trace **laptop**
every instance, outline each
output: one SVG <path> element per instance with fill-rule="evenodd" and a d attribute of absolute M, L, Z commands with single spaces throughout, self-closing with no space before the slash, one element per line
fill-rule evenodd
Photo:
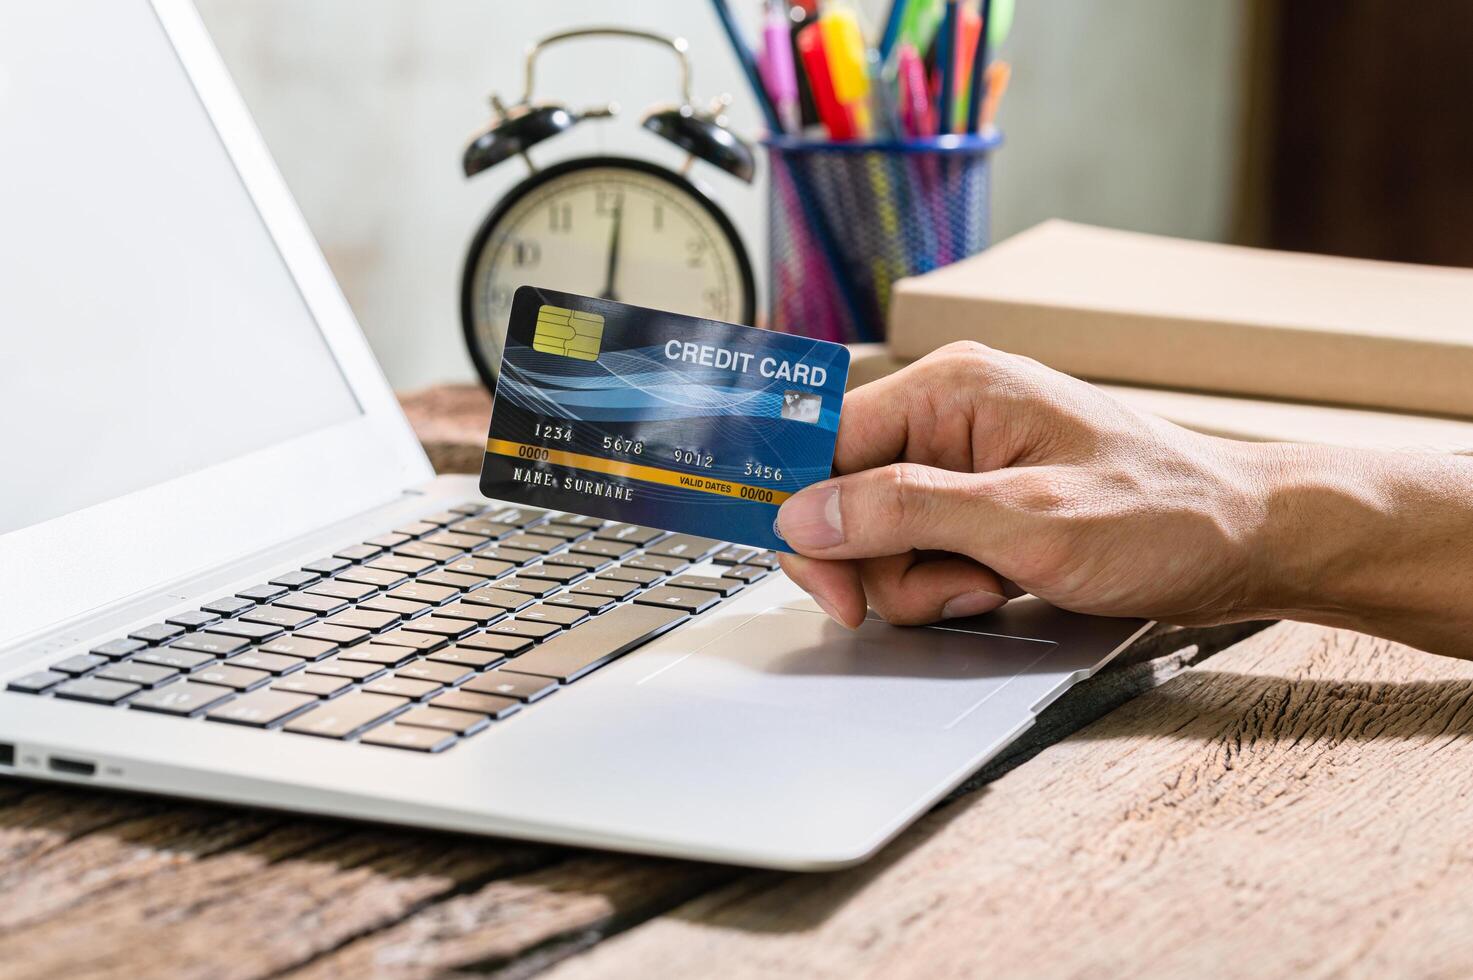
<path fill-rule="evenodd" d="M 779 571 L 774 555 L 724 542 L 481 499 L 472 476 L 434 476 L 193 9 L 179 0 L 66 0 L 6 8 L 0 53 L 0 543 L 0 774 L 402 825 L 787 869 L 830 869 L 863 860 L 1031 725 L 1040 710 L 1127 645 L 1147 623 L 1076 616 L 1024 598 L 991 615 L 938 627 L 896 628 L 874 618 L 853 632 L 833 624 Z M 683 606 L 649 598 L 679 579 Z"/>

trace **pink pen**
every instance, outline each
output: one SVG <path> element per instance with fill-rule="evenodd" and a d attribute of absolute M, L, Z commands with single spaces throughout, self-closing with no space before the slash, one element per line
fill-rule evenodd
<path fill-rule="evenodd" d="M 925 138 L 936 135 L 936 122 L 932 100 L 929 94 L 924 64 L 913 46 L 903 43 L 898 50 L 897 70 L 900 86 L 900 111 L 902 123 L 908 137 Z"/>
<path fill-rule="evenodd" d="M 758 64 L 763 83 L 773 103 L 784 132 L 797 135 L 801 129 L 801 111 L 797 78 L 793 58 L 788 17 L 784 0 L 769 0 L 763 31 L 763 51 Z"/>

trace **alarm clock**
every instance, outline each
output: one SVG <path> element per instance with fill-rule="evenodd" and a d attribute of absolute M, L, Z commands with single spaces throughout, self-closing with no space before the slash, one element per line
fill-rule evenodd
<path fill-rule="evenodd" d="M 641 125 L 690 153 L 686 166 L 698 159 L 748 183 L 756 171 L 751 149 L 726 126 L 724 96 L 704 112 L 694 108 L 690 93 L 690 70 L 685 39 L 624 28 L 587 28 L 551 35 L 530 48 L 526 60 L 526 95 L 508 108 L 493 94 L 493 122 L 466 147 L 463 163 L 467 178 L 518 155 L 532 172 L 493 207 L 471 240 L 462 276 L 461 311 L 467 348 L 483 382 L 494 387 L 514 291 L 524 283 L 702 317 L 750 324 L 754 318 L 755 288 L 751 264 L 736 228 L 708 194 L 692 178 L 651 162 L 622 156 L 583 156 L 539 170 L 526 153 L 532 146 L 588 120 L 613 118 L 619 110 L 612 104 L 574 112 L 559 104 L 532 102 L 537 55 L 552 45 L 575 38 L 620 37 L 656 43 L 674 52 L 681 62 L 681 103 L 648 111 Z"/>

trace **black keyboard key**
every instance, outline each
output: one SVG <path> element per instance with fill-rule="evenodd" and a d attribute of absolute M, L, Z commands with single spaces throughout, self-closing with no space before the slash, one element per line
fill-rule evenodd
<path fill-rule="evenodd" d="M 239 691 L 246 691 L 262 686 L 271 680 L 271 674 L 264 671 L 219 664 L 204 668 L 192 675 L 192 679 L 198 682 L 216 685 Z"/>
<path fill-rule="evenodd" d="M 444 666 L 451 666 L 474 671 L 497 665 L 506 660 L 506 655 L 500 651 L 464 646 L 457 644 L 431 654 L 429 660 L 422 662 L 428 665 L 438 664 Z M 531 640 L 514 640 L 526 647 L 531 647 Z M 413 665 L 403 668 L 408 671 Z"/>
<path fill-rule="evenodd" d="M 196 637 L 207 634 L 232 636 L 253 641 L 265 641 L 280 635 L 285 631 L 282 627 L 268 623 L 261 623 L 233 620 L 211 626 Z"/>
<path fill-rule="evenodd" d="M 502 618 L 506 615 L 505 611 L 494 606 L 477 604 L 461 601 L 439 608 L 436 614 L 450 619 L 467 620 L 482 626 L 488 625 Z"/>
<path fill-rule="evenodd" d="M 626 604 L 572 631 L 547 641 L 515 661 L 516 671 L 550 678 L 567 683 L 573 681 L 668 630 L 686 618 L 686 614 L 678 609 Z"/>
<path fill-rule="evenodd" d="M 588 570 L 574 566 L 543 564 L 524 569 L 520 574 L 521 579 L 535 579 L 554 582 L 560 585 L 566 585 L 585 577 L 589 574 Z"/>
<path fill-rule="evenodd" d="M 388 593 L 390 598 L 426 603 L 433 606 L 446 603 L 461 596 L 460 590 L 451 587 L 411 582 Z"/>
<path fill-rule="evenodd" d="M 544 561 L 543 565 L 559 565 L 576 567 L 590 572 L 602 570 L 613 564 L 614 559 L 601 555 L 570 552 L 549 555 Z"/>
<path fill-rule="evenodd" d="M 250 651 L 233 657 L 226 661 L 226 665 L 264 671 L 276 676 L 282 675 L 303 668 L 304 660 L 289 656 L 258 651 Z"/>
<path fill-rule="evenodd" d="M 334 558 L 323 558 L 308 563 L 302 566 L 303 570 L 317 573 L 324 576 L 331 575 L 351 566 L 354 563 L 346 559 Z"/>
<path fill-rule="evenodd" d="M 443 567 L 444 571 L 493 579 L 510 573 L 516 566 L 509 562 L 477 557 L 465 557 L 449 562 Z"/>
<path fill-rule="evenodd" d="M 467 501 L 449 508 L 449 510 L 461 515 L 474 515 L 479 514 L 487 508 L 488 504 L 483 501 Z"/>
<path fill-rule="evenodd" d="M 393 549 L 395 554 L 412 557 L 424 558 L 436 562 L 445 562 L 462 555 L 464 550 L 441 545 L 429 544 L 422 541 L 412 541 L 405 544 L 397 546 Z"/>
<path fill-rule="evenodd" d="M 680 610 L 694 614 L 708 609 L 719 601 L 719 597 L 710 592 L 661 586 L 635 597 L 633 601 L 636 604 Z"/>
<path fill-rule="evenodd" d="M 454 510 L 447 509 L 421 518 L 421 521 L 441 526 L 450 525 L 462 519 L 464 515 Z"/>
<path fill-rule="evenodd" d="M 377 642 L 394 646 L 408 648 L 422 653 L 438 649 L 448 642 L 444 636 L 434 633 L 412 631 L 406 626 L 377 637 Z M 415 620 L 416 625 L 424 620 Z"/>
<path fill-rule="evenodd" d="M 685 534 L 676 534 L 649 546 L 646 550 L 649 555 L 678 558 L 692 562 L 704 557 L 722 546 L 722 542 L 714 539 Z"/>
<path fill-rule="evenodd" d="M 235 692 L 228 688 L 187 681 L 168 684 L 163 687 L 145 691 L 129 703 L 129 708 L 180 716 L 187 716 L 216 704 L 233 696 Z"/>
<path fill-rule="evenodd" d="M 179 639 L 169 646 L 166 650 L 191 652 L 212 657 L 225 657 L 250 647 L 249 639 L 208 632 L 202 632 Z"/>
<path fill-rule="evenodd" d="M 405 697 L 411 700 L 422 700 L 431 694 L 444 689 L 444 685 L 433 680 L 408 678 L 396 675 L 378 678 L 366 685 L 363 689 L 372 693 Z"/>
<path fill-rule="evenodd" d="M 216 659 L 215 655 L 185 650 L 175 645 L 150 650 L 136 656 L 132 662 L 152 664 L 185 672 L 194 671 L 207 664 L 214 663 Z"/>
<path fill-rule="evenodd" d="M 521 621 L 527 621 L 551 623 L 567 628 L 574 626 L 589 618 L 589 613 L 581 608 L 571 607 L 563 607 L 542 603 L 519 612 L 516 618 Z"/>
<path fill-rule="evenodd" d="M 778 559 L 774 552 L 768 551 L 752 557 L 744 564 L 760 567 L 770 571 L 775 570 L 780 567 Z"/>
<path fill-rule="evenodd" d="M 400 527 L 395 529 L 396 532 L 407 535 L 412 538 L 417 538 L 422 536 L 439 530 L 440 526 L 429 522 L 422 521 L 418 521 Z"/>
<path fill-rule="evenodd" d="M 12 680 L 7 684 L 7 689 L 14 691 L 25 693 L 39 694 L 67 680 L 67 675 L 54 671 L 43 670 L 30 673 Z"/>
<path fill-rule="evenodd" d="M 548 605 L 561 606 L 579 609 L 594 614 L 600 613 L 615 605 L 615 600 L 608 596 L 592 594 L 581 594 L 569 592 L 552 596 L 545 601 Z"/>
<path fill-rule="evenodd" d="M 140 685 L 116 681 L 94 678 L 82 678 L 67 681 L 52 690 L 57 698 L 109 705 L 118 703 L 141 690 Z"/>
<path fill-rule="evenodd" d="M 643 546 L 664 537 L 668 532 L 658 529 L 626 524 L 616 524 L 599 530 L 595 534 L 596 539 L 625 542 L 638 546 Z"/>
<path fill-rule="evenodd" d="M 396 713 L 410 703 L 407 699 L 358 691 L 320 704 L 285 725 L 285 731 L 333 738 L 345 738 Z"/>
<path fill-rule="evenodd" d="M 159 665 L 132 661 L 113 663 L 93 676 L 103 679 L 135 684 L 145 688 L 155 687 L 178 676 L 180 672 L 176 669 Z"/>
<path fill-rule="evenodd" d="M 466 682 L 462 690 L 511 698 L 524 702 L 532 702 L 557 690 L 558 682 L 547 678 L 504 669 L 492 671 Z"/>
<path fill-rule="evenodd" d="M 639 591 L 642 583 L 601 577 L 580 582 L 571 589 L 569 594 L 605 597 L 616 600 L 622 600 Z"/>
<path fill-rule="evenodd" d="M 457 619 L 448 617 L 442 608 L 433 615 L 424 617 L 405 624 L 400 632 L 419 633 L 427 633 L 454 639 L 467 635 L 476 629 L 477 623 L 473 620 Z"/>
<path fill-rule="evenodd" d="M 463 601 L 466 603 L 489 606 L 506 611 L 514 611 L 530 604 L 534 600 L 530 595 L 506 590 L 496 587 L 476 591 L 465 596 Z"/>
<path fill-rule="evenodd" d="M 597 555 L 613 559 L 622 558 L 636 550 L 636 546 L 631 543 L 593 539 L 579 542 L 570 549 L 571 553 Z"/>
<path fill-rule="evenodd" d="M 251 600 L 258 603 L 268 602 L 285 594 L 290 590 L 281 586 L 266 583 L 240 590 L 236 593 L 237 597 Z"/>
<path fill-rule="evenodd" d="M 290 717 L 307 706 L 320 704 L 320 699 L 314 695 L 274 690 L 262 690 L 240 697 L 207 711 L 205 716 L 210 720 L 253 727 L 263 728 Z"/>
<path fill-rule="evenodd" d="M 409 535 L 397 532 L 390 532 L 367 539 L 364 543 L 387 549 L 414 539 Z"/>
<path fill-rule="evenodd" d="M 423 575 L 417 581 L 423 584 L 452 588 L 462 591 L 469 591 L 486 585 L 489 579 L 479 576 L 445 571 L 441 570 Z"/>
<path fill-rule="evenodd" d="M 311 612 L 321 616 L 327 616 L 346 608 L 350 605 L 345 599 L 333 596 L 301 592 L 283 597 L 275 602 L 274 605 Z"/>
<path fill-rule="evenodd" d="M 600 518 L 584 515 L 563 514 L 550 517 L 548 523 L 597 530 L 603 528 L 608 522 Z"/>
<path fill-rule="evenodd" d="M 272 684 L 272 690 L 301 694 L 307 694 L 320 698 L 330 698 L 345 692 L 354 686 L 351 679 L 320 674 L 315 674 L 302 671 L 279 679 Z"/>
<path fill-rule="evenodd" d="M 741 545 L 732 545 L 719 552 L 711 559 L 713 563 L 727 565 L 738 565 L 742 564 L 759 553 L 757 549 Z"/>
<path fill-rule="evenodd" d="M 149 645 L 145 641 L 126 638 L 119 638 L 111 640 L 92 648 L 89 652 L 110 659 L 120 659 L 145 648 Z"/>
<path fill-rule="evenodd" d="M 249 600 L 233 597 L 224 597 L 202 605 L 201 609 L 208 612 L 213 612 L 225 617 L 233 616 L 254 607 L 255 603 Z"/>
<path fill-rule="evenodd" d="M 379 590 L 370 584 L 341 581 L 334 579 L 313 585 L 305 591 L 309 594 L 314 594 L 352 601 L 358 601 L 372 595 Z"/>
<path fill-rule="evenodd" d="M 592 532 L 589 528 L 548 523 L 538 526 L 537 531 L 538 536 L 555 538 L 567 542 L 575 541 L 591 536 Z"/>
<path fill-rule="evenodd" d="M 346 547 L 334 552 L 334 557 L 356 563 L 363 562 L 380 554 L 385 550 L 381 547 L 369 544 L 359 544 Z"/>
<path fill-rule="evenodd" d="M 295 632 L 294 637 L 318 640 L 343 646 L 350 646 L 368 639 L 372 635 L 368 630 L 338 626 L 334 626 L 319 622 L 308 625 Z"/>
<path fill-rule="evenodd" d="M 665 573 L 656 570 L 633 568 L 626 565 L 609 570 L 599 575 L 598 580 L 609 580 L 633 583 L 639 585 L 650 585 L 665 577 Z"/>
<path fill-rule="evenodd" d="M 478 557 L 504 561 L 515 566 L 523 566 L 539 560 L 543 557 L 542 553 L 528 550 L 496 546 L 478 554 Z"/>
<path fill-rule="evenodd" d="M 259 647 L 262 652 L 288 656 L 307 661 L 316 661 L 324 659 L 339 649 L 338 645 L 331 642 L 296 636 L 282 636 Z"/>
<path fill-rule="evenodd" d="M 394 613 L 402 618 L 411 618 L 428 613 L 434 607 L 427 603 L 396 598 L 386 595 L 382 595 L 366 600 L 358 605 L 359 609 Z"/>
<path fill-rule="evenodd" d="M 461 532 L 449 531 L 441 531 L 428 535 L 422 539 L 425 544 L 447 547 L 462 552 L 471 551 L 486 544 L 489 539 L 483 536 Z"/>
<path fill-rule="evenodd" d="M 391 628 L 403 618 L 396 613 L 358 608 L 341 613 L 323 621 L 328 625 L 367 630 L 371 632 L 378 632 Z"/>
<path fill-rule="evenodd" d="M 428 559 L 411 557 L 400 555 L 388 555 L 376 558 L 366 563 L 366 567 L 402 573 L 408 575 L 417 575 L 434 567 L 436 563 Z"/>
<path fill-rule="evenodd" d="M 564 546 L 565 542 L 558 538 L 527 533 L 519 533 L 499 543 L 500 547 L 536 552 L 542 554 L 548 554 Z"/>
<path fill-rule="evenodd" d="M 481 518 L 474 518 L 451 525 L 451 530 L 461 533 L 471 534 L 490 539 L 499 539 L 509 536 L 519 530 L 515 526 L 486 520 Z"/>
<path fill-rule="evenodd" d="M 161 644 L 186 632 L 184 627 L 166 623 L 156 623 L 133 630 L 128 634 L 130 638 L 143 641 L 152 645 Z"/>
<path fill-rule="evenodd" d="M 287 629 L 294 629 L 315 619 L 316 615 L 309 611 L 290 608 L 274 604 L 265 606 L 244 614 L 239 618 L 240 622 L 258 623 L 278 626 Z"/>
<path fill-rule="evenodd" d="M 770 572 L 764 568 L 748 565 L 742 565 L 722 570 L 722 577 L 731 578 L 744 583 L 751 583 L 767 576 Z"/>
<path fill-rule="evenodd" d="M 458 690 L 441 693 L 431 700 L 431 706 L 481 714 L 493 720 L 499 720 L 509 716 L 521 708 L 521 702 L 513 699 L 495 695 Z"/>
<path fill-rule="evenodd" d="M 536 621 L 508 620 L 496 624 L 490 627 L 485 635 L 498 635 L 511 636 L 538 641 L 563 630 L 563 625 L 555 623 Z"/>
<path fill-rule="evenodd" d="M 293 590 L 301 589 L 321 579 L 321 574 L 307 570 L 288 571 L 269 580 L 271 584 L 278 585 Z"/>
<path fill-rule="evenodd" d="M 456 710 L 447 707 L 427 706 L 420 706 L 412 708 L 394 720 L 396 724 L 412 727 L 420 727 L 446 731 L 463 736 L 472 734 L 486 727 L 490 723 L 487 715 Z"/>
<path fill-rule="evenodd" d="M 452 649 L 469 649 L 500 653 L 510 657 L 524 652 L 532 647 L 534 640 L 519 636 L 482 633 L 460 640 Z M 431 655 L 430 659 L 440 659 L 442 652 Z"/>
<path fill-rule="evenodd" d="M 406 581 L 408 576 L 401 572 L 358 566 L 339 573 L 333 581 L 372 585 L 380 589 L 390 589 Z"/>
<path fill-rule="evenodd" d="M 309 665 L 305 668 L 304 673 L 343 678 L 355 681 L 360 681 L 386 673 L 384 665 L 365 661 L 346 661 L 336 658 Z"/>
<path fill-rule="evenodd" d="M 518 506 L 504 506 L 499 509 L 491 510 L 480 515 L 481 519 L 512 525 L 523 528 L 536 524 L 546 519 L 550 515 L 548 511 L 535 508 Z"/>
<path fill-rule="evenodd" d="M 455 743 L 457 739 L 453 733 L 433 728 L 406 726 L 391 721 L 377 726 L 364 733 L 360 740 L 364 744 L 432 753 L 442 751 Z"/>
<path fill-rule="evenodd" d="M 50 670 L 73 677 L 79 677 L 109 662 L 107 658 L 91 654 L 75 654 L 51 665 Z"/>
<path fill-rule="evenodd" d="M 635 569 L 658 572 L 663 575 L 673 574 L 683 570 L 690 565 L 689 561 L 679 558 L 644 554 L 625 560 L 621 567 L 625 569 Z"/>
<path fill-rule="evenodd" d="M 684 574 L 673 577 L 666 582 L 666 586 L 678 588 L 693 589 L 712 592 L 723 597 L 734 595 L 744 587 L 744 583 L 728 578 L 719 578 L 714 576 L 691 574 Z"/>
<path fill-rule="evenodd" d="M 400 646 L 386 646 L 375 643 L 365 643 L 340 654 L 337 659 L 341 662 L 357 662 L 373 664 L 383 667 L 398 667 L 413 661 L 418 655 L 415 650 Z"/>
<path fill-rule="evenodd" d="M 188 630 L 196 630 L 217 622 L 222 618 L 219 614 L 202 610 L 188 610 L 166 617 L 166 623 L 180 626 Z"/>
<path fill-rule="evenodd" d="M 411 663 L 396 671 L 396 677 L 433 681 L 443 686 L 453 685 L 474 676 L 475 670 L 465 665 L 451 662 L 425 660 Z"/>
<path fill-rule="evenodd" d="M 542 579 L 518 577 L 497 580 L 495 588 L 505 591 L 524 593 L 535 598 L 541 598 L 560 590 L 558 583 Z M 473 599 L 477 597 L 477 593 L 472 593 L 467 599 Z"/>

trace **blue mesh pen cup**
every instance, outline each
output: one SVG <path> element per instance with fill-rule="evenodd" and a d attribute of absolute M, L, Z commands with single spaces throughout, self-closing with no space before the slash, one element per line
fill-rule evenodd
<path fill-rule="evenodd" d="M 896 279 L 929 271 L 985 249 L 990 239 L 990 157 L 1002 138 L 994 131 L 978 135 L 954 135 L 910 141 L 830 142 L 775 136 L 765 141 L 770 160 L 769 205 L 769 326 L 777 330 L 842 342 L 882 340 L 891 289 Z"/>

